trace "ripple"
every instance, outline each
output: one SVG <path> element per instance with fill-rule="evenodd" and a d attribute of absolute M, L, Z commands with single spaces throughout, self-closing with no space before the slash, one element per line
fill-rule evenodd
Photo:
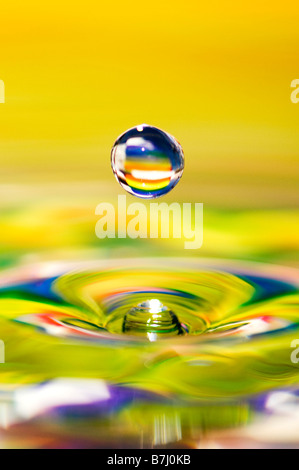
<path fill-rule="evenodd" d="M 76 264 L 43 264 L 7 271 L 0 280 L 0 316 L 8 321 L 7 327 L 15 338 L 27 336 L 40 343 L 43 335 L 57 339 L 55 350 L 47 352 L 46 362 L 56 364 L 58 351 L 66 342 L 76 358 L 80 355 L 80 372 L 87 354 L 84 344 L 91 344 L 89 363 L 101 376 L 118 383 L 138 383 L 139 387 L 151 390 L 151 383 L 155 383 L 155 388 L 194 399 L 205 396 L 255 393 L 276 385 L 278 377 L 282 384 L 293 383 L 298 372 L 290 361 L 290 343 L 298 334 L 298 272 L 292 269 L 249 263 L 213 260 L 158 259 L 145 261 L 140 259 Z M 59 368 L 67 370 L 73 358 L 59 356 L 59 366 L 52 365 L 53 376 L 60 375 Z M 43 377 L 42 368 L 33 351 L 30 358 Z M 14 348 L 17 359 L 24 352 L 22 342 Z"/>
<path fill-rule="evenodd" d="M 138 442 L 127 437 L 135 428 L 137 420 L 149 445 L 181 439 L 184 431 L 200 439 L 203 419 L 205 430 L 216 426 L 233 427 L 248 424 L 255 414 L 271 415 L 274 419 L 281 414 L 281 407 L 297 417 L 298 364 L 291 363 L 291 342 L 299 336 L 299 321 L 298 270 L 270 265 L 220 260 L 148 259 L 79 263 L 42 263 L 3 271 L 0 280 L 0 316 L 1 336 L 5 343 L 7 365 L 3 371 L 0 392 L 8 401 L 7 388 L 16 380 L 18 393 L 8 395 L 11 404 L 10 416 L 19 423 L 40 415 L 52 422 L 54 416 L 66 420 L 75 415 L 84 420 L 96 414 L 100 420 L 110 418 L 129 446 Z M 62 400 L 49 400 L 50 390 L 58 390 Z M 101 436 L 102 442 L 111 443 L 116 436 L 108 434 Z"/>
<path fill-rule="evenodd" d="M 12 282 L 1 289 L 3 303 L 9 297 L 11 302 L 15 301 L 25 309 L 25 314 L 15 317 L 14 320 L 36 327 L 51 335 L 60 335 L 96 340 L 105 337 L 112 340 L 114 335 L 121 341 L 122 332 L 127 333 L 123 341 L 128 341 L 128 334 L 136 335 L 133 318 L 139 311 L 139 321 L 149 321 L 148 316 L 140 315 L 144 308 L 137 307 L 152 298 L 167 306 L 168 318 L 167 328 L 174 326 L 174 335 L 180 335 L 214 337 L 215 335 L 225 337 L 250 336 L 288 328 L 296 323 L 290 303 L 283 313 L 280 304 L 283 299 L 288 300 L 289 294 L 297 302 L 296 293 L 297 285 L 295 276 L 292 282 L 287 282 L 269 275 L 260 275 L 261 266 L 257 265 L 246 269 L 242 266 L 238 273 L 230 264 L 226 269 L 200 265 L 196 267 L 195 263 L 186 262 L 169 260 L 167 268 L 160 260 L 150 262 L 145 270 L 140 261 L 133 266 L 125 260 L 98 269 L 88 268 L 67 271 L 67 267 L 62 268 L 59 274 L 47 277 L 34 274 L 34 278 L 24 279 L 19 283 Z M 38 302 L 45 301 L 41 312 L 38 307 L 35 312 L 26 313 L 26 302 L 36 301 L 35 307 L 39 306 Z M 158 316 L 156 324 L 152 322 L 147 323 L 149 329 L 159 326 Z M 161 333 L 157 338 L 168 337 Z M 143 339 L 150 338 L 145 333 Z M 281 315 L 276 314 L 279 308 Z M 134 337 L 132 341 L 141 339 Z M 144 332 L 147 327 L 143 325 Z"/>

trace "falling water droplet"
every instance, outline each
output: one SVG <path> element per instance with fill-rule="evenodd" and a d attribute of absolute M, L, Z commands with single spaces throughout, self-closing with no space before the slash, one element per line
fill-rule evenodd
<path fill-rule="evenodd" d="M 124 189 L 130 193 L 141 198 L 155 198 L 163 195 L 169 192 L 177 184 L 181 177 L 184 169 L 184 156 L 182 148 L 175 138 L 161 130 L 155 127 L 144 124 L 133 128 L 127 131 L 118 138 L 114 144 L 111 154 L 111 165 L 117 180 Z"/>
<path fill-rule="evenodd" d="M 135 307 L 131 308 L 124 318 L 123 325 L 123 332 L 136 335 L 145 336 L 151 341 L 155 341 L 159 338 L 170 336 L 181 335 L 185 333 L 185 331 L 182 327 L 177 317 L 169 308 L 165 306 L 157 299 L 153 299 L 140 303 Z"/>

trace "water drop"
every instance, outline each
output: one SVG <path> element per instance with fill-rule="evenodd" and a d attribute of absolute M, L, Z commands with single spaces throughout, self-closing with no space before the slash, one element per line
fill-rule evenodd
<path fill-rule="evenodd" d="M 128 130 L 119 137 L 114 144 L 111 154 L 111 166 L 117 180 L 124 189 L 130 193 L 141 198 L 155 198 L 163 195 L 169 192 L 177 184 L 181 177 L 184 169 L 184 154 L 181 146 L 174 137 L 155 127 L 144 124 Z"/>
<path fill-rule="evenodd" d="M 124 318 L 123 325 L 123 332 L 136 335 L 145 336 L 151 341 L 156 341 L 158 338 L 185 334 L 185 332 L 180 323 L 177 317 L 169 308 L 165 306 L 157 299 L 153 299 L 140 303 L 135 307 L 131 308 Z"/>

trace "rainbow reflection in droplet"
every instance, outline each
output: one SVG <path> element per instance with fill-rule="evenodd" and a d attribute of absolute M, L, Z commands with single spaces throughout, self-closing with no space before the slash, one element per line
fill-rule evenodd
<path fill-rule="evenodd" d="M 118 138 L 114 144 L 111 154 L 111 166 L 117 180 L 124 189 L 130 193 L 141 198 L 155 198 L 166 194 L 173 189 L 180 179 L 182 175 L 184 167 L 184 154 L 181 146 L 174 137 L 155 127 L 144 124 L 133 128 L 127 131 Z"/>

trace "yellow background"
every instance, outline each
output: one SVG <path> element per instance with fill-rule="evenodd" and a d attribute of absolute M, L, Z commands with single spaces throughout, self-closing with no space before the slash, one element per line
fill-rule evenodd
<path fill-rule="evenodd" d="M 95 208 L 97 204 L 122 192 L 110 169 L 110 150 L 116 137 L 128 128 L 143 122 L 157 126 L 173 134 L 181 143 L 185 151 L 186 165 L 182 181 L 164 200 L 192 201 L 203 202 L 205 206 L 205 242 L 201 254 L 253 257 L 259 259 L 263 250 L 292 253 L 288 262 L 295 263 L 293 253 L 298 244 L 296 240 L 298 195 L 299 105 L 291 102 L 291 81 L 299 76 L 299 6 L 294 2 L 246 2 L 157 1 L 145 2 L 131 1 L 39 2 L 29 1 L 2 2 L 0 21 L 0 77 L 6 84 L 6 103 L 0 105 L 0 207 L 4 216 L 0 222 L 3 253 L 15 252 L 17 246 L 24 253 L 41 246 L 47 248 L 83 245 L 91 240 L 94 245 L 102 242 L 94 240 Z M 246 210 L 245 215 L 234 216 L 231 210 Z M 219 211 L 214 219 L 213 210 Z"/>

